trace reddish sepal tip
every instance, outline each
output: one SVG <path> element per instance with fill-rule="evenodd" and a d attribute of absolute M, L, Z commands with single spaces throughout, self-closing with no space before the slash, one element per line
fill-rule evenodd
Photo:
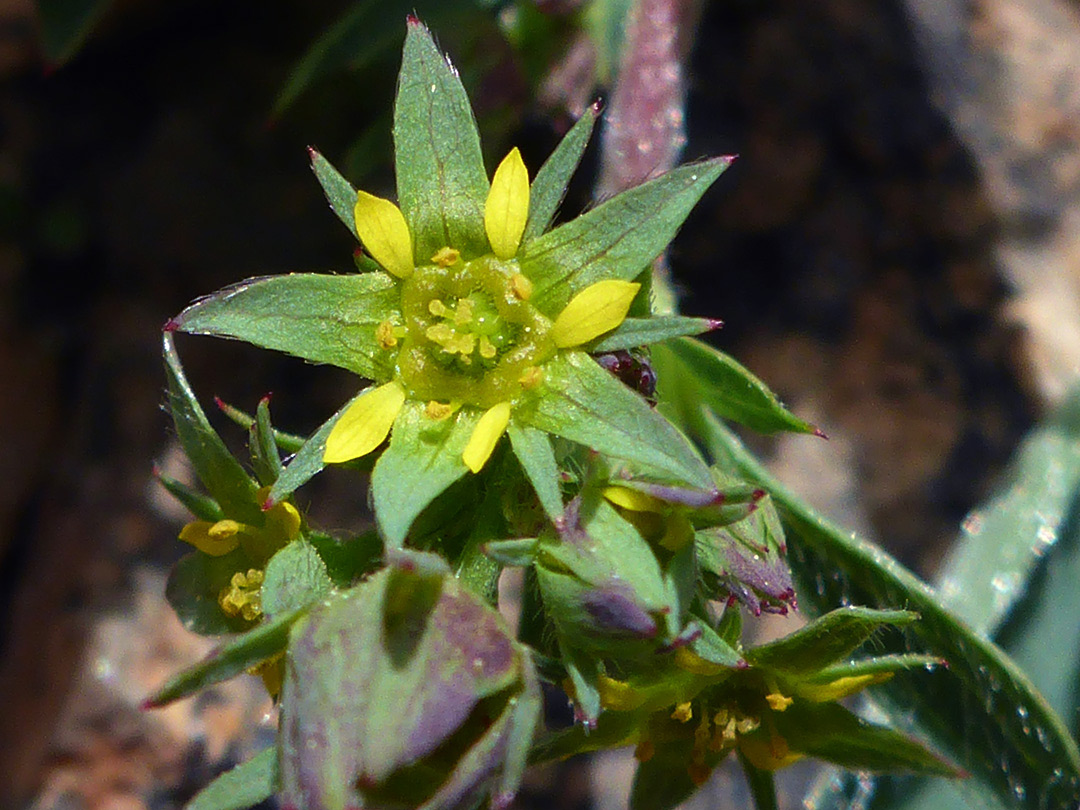
<path fill-rule="evenodd" d="M 707 318 L 709 332 L 710 331 L 714 331 L 723 327 L 724 323 L 721 319 Z"/>
<path fill-rule="evenodd" d="M 145 698 L 138 706 L 138 711 L 143 712 L 159 708 L 160 705 L 152 698 Z"/>
<path fill-rule="evenodd" d="M 422 26 L 422 23 L 418 16 L 414 13 L 409 13 L 407 16 L 407 24 L 411 26 Z"/>
<path fill-rule="evenodd" d="M 751 496 L 753 501 L 758 501 L 765 497 L 767 493 L 764 489 L 754 489 Z"/>
<path fill-rule="evenodd" d="M 310 159 L 314 160 L 319 154 L 318 150 L 312 145 L 307 145 L 307 151 Z"/>
<path fill-rule="evenodd" d="M 512 803 L 515 797 L 514 792 L 505 791 L 501 791 L 492 795 L 490 801 L 491 810 L 506 810 Z"/>
<path fill-rule="evenodd" d="M 829 439 L 828 435 L 823 431 L 819 428 L 815 426 L 812 431 L 812 435 L 827 440 Z"/>
<path fill-rule="evenodd" d="M 750 664 L 744 659 L 740 659 L 740 660 L 736 662 L 735 667 L 737 669 L 744 670 L 750 668 Z"/>
<path fill-rule="evenodd" d="M 152 467 L 151 473 L 154 478 L 160 478 L 162 474 L 162 470 L 159 464 L 154 463 Z"/>
<path fill-rule="evenodd" d="M 277 502 L 271 498 L 267 498 L 260 506 L 261 511 L 266 512 L 273 508 Z"/>
<path fill-rule="evenodd" d="M 213 400 L 215 404 L 218 409 L 224 411 L 228 410 L 228 406 L 226 402 L 218 396 L 214 396 Z"/>
<path fill-rule="evenodd" d="M 260 400 L 260 405 L 264 403 L 269 405 L 273 397 L 273 392 L 271 391 L 263 395 L 263 396 Z"/>
<path fill-rule="evenodd" d="M 177 331 L 180 327 L 180 322 L 174 318 L 170 318 L 162 327 L 163 332 L 170 333 Z"/>

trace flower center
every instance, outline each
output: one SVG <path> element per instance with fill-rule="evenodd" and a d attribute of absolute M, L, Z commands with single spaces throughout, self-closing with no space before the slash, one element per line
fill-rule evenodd
<path fill-rule="evenodd" d="M 532 286 L 518 270 L 516 263 L 487 256 L 469 262 L 445 261 L 417 268 L 402 284 L 402 311 L 405 321 L 404 343 L 398 358 L 398 377 L 414 399 L 444 402 L 457 402 L 486 408 L 517 397 L 536 382 L 536 366 L 554 354 L 556 348 L 548 335 L 552 324 L 528 303 Z"/>

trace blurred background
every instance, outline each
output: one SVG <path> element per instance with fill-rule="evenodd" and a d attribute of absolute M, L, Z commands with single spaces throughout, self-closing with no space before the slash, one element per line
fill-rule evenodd
<path fill-rule="evenodd" d="M 747 437 L 781 477 L 827 513 L 880 542 L 917 572 L 931 573 L 969 510 L 985 496 L 1024 432 L 1066 393 L 1080 360 L 1080 6 L 1071 0 L 304 0 L 211 2 L 190 0 L 0 0 L 0 510 L 0 809 L 171 808 L 272 738 L 273 716 L 254 679 L 244 679 L 157 713 L 139 713 L 137 705 L 170 672 L 206 653 L 207 643 L 181 629 L 162 598 L 166 571 L 183 550 L 175 535 L 186 517 L 153 483 L 153 464 L 185 477 L 161 404 L 160 326 L 191 300 L 244 277 L 298 270 L 349 271 L 355 243 L 330 212 L 308 167 L 306 147 L 314 144 L 355 184 L 392 197 L 390 114 L 406 12 L 417 10 L 454 60 L 476 106 L 489 168 L 514 144 L 534 171 L 589 102 L 603 99 L 606 119 L 563 206 L 570 215 L 679 161 L 717 154 L 740 155 L 691 217 L 667 258 L 685 313 L 721 317 L 727 325 L 711 339 L 768 382 L 797 414 L 819 425 L 831 439 Z M 277 425 L 307 433 L 357 388 L 350 375 L 224 342 L 187 337 L 179 349 L 208 411 L 215 395 L 250 411 L 270 391 Z M 550 770 L 533 776 L 518 805 L 616 809 L 626 800 L 626 759 L 563 767 L 553 799 Z M 364 496 L 353 479 L 325 475 L 312 519 L 333 528 L 362 523 Z"/>

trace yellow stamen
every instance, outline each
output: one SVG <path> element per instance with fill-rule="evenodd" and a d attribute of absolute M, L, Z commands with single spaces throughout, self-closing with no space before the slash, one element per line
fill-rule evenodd
<path fill-rule="evenodd" d="M 520 273 L 515 273 L 510 278 L 510 288 L 512 293 L 521 301 L 528 301 L 531 297 L 534 290 L 534 286 L 530 279 Z"/>
<path fill-rule="evenodd" d="M 467 324 L 472 320 L 474 307 L 473 302 L 467 298 L 459 300 L 454 314 L 453 321 L 456 326 L 462 326 Z"/>
<path fill-rule="evenodd" d="M 786 696 L 778 692 L 773 692 L 765 696 L 766 701 L 772 710 L 778 712 L 783 712 L 793 703 L 793 699 Z"/>
<path fill-rule="evenodd" d="M 354 210 L 355 222 L 358 236 L 372 257 L 390 273 L 400 278 L 407 278 L 414 270 L 412 239 L 405 219 L 399 208 L 393 202 L 358 190 L 358 198 Z"/>
<path fill-rule="evenodd" d="M 584 344 L 617 327 L 624 321 L 634 298 L 640 288 L 640 284 L 613 279 L 594 283 L 574 296 L 556 319 L 550 334 L 556 346 L 560 348 L 568 348 Z"/>
<path fill-rule="evenodd" d="M 328 436 L 323 461 L 329 463 L 340 463 L 360 457 L 376 449 L 386 438 L 405 401 L 405 391 L 397 382 L 391 382 L 370 390 L 358 398 L 338 420 Z"/>
<path fill-rule="evenodd" d="M 429 401 L 425 408 L 425 415 L 432 420 L 440 421 L 447 418 L 452 415 L 455 409 L 450 403 L 443 403 L 436 401 Z"/>
<path fill-rule="evenodd" d="M 511 407 L 509 402 L 503 402 L 494 406 L 484 413 L 475 428 L 463 453 L 462 457 L 467 467 L 474 473 L 478 473 L 488 460 L 499 440 L 505 431 L 509 421 Z"/>
<path fill-rule="evenodd" d="M 689 722 L 692 718 L 692 706 L 690 702 L 685 702 L 676 705 L 670 717 L 681 723 Z"/>
<path fill-rule="evenodd" d="M 438 317 L 445 317 L 450 311 L 440 299 L 432 299 L 428 305 L 429 313 Z"/>
<path fill-rule="evenodd" d="M 386 320 L 379 323 L 376 329 L 376 338 L 381 348 L 388 349 L 397 345 L 398 340 L 394 333 L 394 328 L 392 322 Z"/>
<path fill-rule="evenodd" d="M 431 258 L 432 263 L 444 268 L 448 268 L 457 263 L 460 258 L 460 252 L 453 248 L 447 246 L 442 248 L 434 254 Z"/>
<path fill-rule="evenodd" d="M 529 201 L 529 185 L 528 172 L 516 146 L 503 160 L 495 171 L 485 205 L 484 218 L 486 232 L 493 251 L 499 259 L 509 259 L 516 255 L 528 217 Z"/>
<path fill-rule="evenodd" d="M 491 359 L 495 357 L 497 353 L 496 347 L 491 342 L 489 338 L 485 335 L 481 335 L 479 339 L 479 352 L 482 358 L 487 359 Z"/>
<path fill-rule="evenodd" d="M 261 603 L 261 587 L 264 579 L 263 572 L 257 569 L 250 569 L 246 572 L 236 572 L 230 580 L 230 585 L 222 591 L 219 597 L 219 605 L 228 616 L 240 616 L 249 621 L 256 619 L 262 614 Z"/>
<path fill-rule="evenodd" d="M 536 388 L 543 381 L 543 373 L 540 368 L 535 366 L 525 369 L 519 379 L 519 383 L 524 389 L 529 390 Z"/>

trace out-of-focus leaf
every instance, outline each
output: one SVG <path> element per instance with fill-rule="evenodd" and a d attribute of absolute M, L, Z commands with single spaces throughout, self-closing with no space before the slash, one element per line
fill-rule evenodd
<path fill-rule="evenodd" d="M 247 761 L 222 774 L 204 788 L 185 806 L 184 810 L 244 810 L 259 804 L 269 798 L 277 788 L 278 774 L 277 751 L 275 747 L 268 747 Z"/>
<path fill-rule="evenodd" d="M 741 752 L 738 757 L 749 787 L 751 795 L 754 801 L 756 810 L 778 810 L 776 786 L 772 772 L 759 769 L 750 762 Z"/>
<path fill-rule="evenodd" d="M 816 428 L 787 411 L 767 386 L 732 358 L 700 341 L 685 337 L 655 346 L 650 354 L 658 376 L 658 388 L 661 410 L 686 431 L 701 434 L 705 428 L 701 405 L 705 405 L 717 416 L 735 421 L 762 433 L 789 431 L 813 433 Z"/>
<path fill-rule="evenodd" d="M 308 541 L 313 545 L 325 564 L 327 572 L 336 587 L 345 588 L 354 584 L 362 577 L 374 571 L 380 563 L 383 553 L 383 545 L 376 532 L 373 530 L 357 536 L 339 539 L 319 532 L 309 531 L 306 536 Z"/>
<path fill-rule="evenodd" d="M 256 485 L 228 450 L 209 422 L 185 376 L 170 331 L 162 335 L 168 385 L 168 401 L 178 438 L 199 479 L 229 517 L 256 525 L 261 524 L 263 518 L 255 502 Z"/>
<path fill-rule="evenodd" d="M 603 84 L 609 84 L 613 81 L 620 63 L 626 23 L 636 0 L 594 0 L 588 4 L 584 22 L 597 52 L 597 80 Z"/>
<path fill-rule="evenodd" d="M 267 617 L 273 618 L 279 614 L 295 611 L 310 605 L 327 595 L 334 586 L 328 574 L 326 565 L 312 544 L 302 539 L 297 539 L 276 553 L 266 566 L 261 594 L 261 607 Z"/>
<path fill-rule="evenodd" d="M 37 9 L 43 48 L 45 58 L 50 66 L 55 67 L 67 62 L 83 45 L 96 24 L 112 4 L 112 0 L 37 0 Z"/>
<path fill-rule="evenodd" d="M 223 644 L 200 663 L 174 676 L 147 700 L 147 706 L 158 707 L 187 696 L 199 690 L 231 678 L 272 657 L 284 650 L 290 629 L 303 612 L 293 611 L 264 622 L 253 629 Z"/>
<path fill-rule="evenodd" d="M 383 272 L 336 276 L 304 273 L 251 279 L 226 288 L 191 305 L 174 319 L 172 326 L 186 332 L 238 339 L 265 348 L 286 352 L 315 363 L 327 363 L 368 378 L 389 376 L 393 357 L 376 340 L 376 327 L 399 309 L 399 295 L 393 278 Z"/>
<path fill-rule="evenodd" d="M 883 641 L 878 653 L 926 653 L 945 659 L 949 666 L 921 672 L 901 672 L 875 690 L 875 698 L 899 727 L 919 734 L 972 775 L 957 785 L 969 807 L 1075 807 L 1080 798 L 1080 753 L 1066 726 L 1020 668 L 997 647 L 975 633 L 942 607 L 935 593 L 881 550 L 824 520 L 772 479 L 722 424 L 711 419 L 705 440 L 714 455 L 771 491 L 784 519 L 792 570 L 801 585 L 800 604 L 820 612 L 839 605 L 857 604 L 886 609 L 901 606 L 919 612 L 921 619 L 907 628 L 900 641 Z"/>
<path fill-rule="evenodd" d="M 708 470 L 684 438 L 652 409 L 644 399 L 617 381 L 585 353 L 573 351 L 561 354 L 545 366 L 544 393 L 533 402 L 527 402 L 515 409 L 513 417 L 516 421 L 585 445 L 603 453 L 673 475 L 695 486 L 710 488 L 713 482 Z"/>

